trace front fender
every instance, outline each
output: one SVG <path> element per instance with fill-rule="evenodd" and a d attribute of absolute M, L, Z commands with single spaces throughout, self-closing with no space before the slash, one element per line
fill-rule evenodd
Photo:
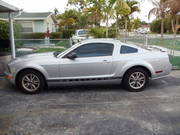
<path fill-rule="evenodd" d="M 19 67 L 16 71 L 13 76 L 15 76 L 16 77 L 19 72 L 25 69 L 33 69 L 38 71 L 44 75 L 44 76 L 46 80 L 48 78 L 48 74 L 46 70 L 41 66 L 40 65 L 33 63 L 28 63 L 30 62 L 22 64 L 24 66 Z"/>

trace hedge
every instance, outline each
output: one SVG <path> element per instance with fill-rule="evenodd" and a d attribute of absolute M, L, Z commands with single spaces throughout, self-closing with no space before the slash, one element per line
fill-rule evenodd
<path fill-rule="evenodd" d="M 21 37 L 23 39 L 44 39 L 45 35 L 45 33 L 25 33 L 27 34 L 22 34 Z"/>
<path fill-rule="evenodd" d="M 67 39 L 72 37 L 73 34 L 75 34 L 75 29 L 64 29 L 59 31 L 62 32 L 62 38 L 63 38 Z"/>
<path fill-rule="evenodd" d="M 102 27 L 94 27 L 96 28 L 91 28 L 89 32 L 91 33 L 89 34 L 96 38 L 106 38 L 106 28 Z M 114 28 L 109 28 L 108 31 L 108 38 L 115 38 L 116 36 L 116 29 Z"/>
<path fill-rule="evenodd" d="M 62 38 L 62 32 L 52 32 L 50 35 L 50 39 L 57 39 Z"/>
<path fill-rule="evenodd" d="M 26 33 L 25 35 L 25 33 L 21 35 L 21 38 L 24 39 L 44 39 L 45 37 L 45 33 Z M 50 34 L 50 39 L 57 39 L 62 38 L 62 33 L 60 32 L 53 32 L 51 33 Z"/>

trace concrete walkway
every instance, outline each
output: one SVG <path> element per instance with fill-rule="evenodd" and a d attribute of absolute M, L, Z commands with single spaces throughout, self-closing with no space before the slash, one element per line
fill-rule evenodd
<path fill-rule="evenodd" d="M 180 71 L 173 71 L 168 77 L 158 80 L 150 81 L 145 91 L 135 93 L 124 91 L 120 85 L 91 86 L 61 87 L 52 88 L 36 95 L 27 95 L 20 92 L 11 85 L 5 80 L 0 80 L 0 135 L 179 135 L 180 131 Z"/>

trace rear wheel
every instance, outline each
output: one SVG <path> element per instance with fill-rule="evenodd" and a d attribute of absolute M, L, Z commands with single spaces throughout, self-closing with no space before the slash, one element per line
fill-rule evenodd
<path fill-rule="evenodd" d="M 29 94 L 33 94 L 38 93 L 44 89 L 45 87 L 45 82 L 44 78 L 41 74 L 41 73 L 38 72 L 33 70 L 25 70 L 27 71 L 23 71 L 22 74 L 21 72 L 17 79 L 16 83 L 18 87 L 19 88 L 24 92 Z"/>
<path fill-rule="evenodd" d="M 142 68 L 132 68 L 134 69 L 130 69 L 129 72 L 128 70 L 123 79 L 123 83 L 126 89 L 132 92 L 136 92 L 144 90 L 144 89 L 146 86 L 149 80 L 149 78 L 148 74 L 146 70 Z"/>

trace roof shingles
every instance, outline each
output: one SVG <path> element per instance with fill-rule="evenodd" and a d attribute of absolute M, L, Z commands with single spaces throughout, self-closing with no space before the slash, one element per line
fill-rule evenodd
<path fill-rule="evenodd" d="M 53 13 L 49 12 L 43 12 L 39 13 L 41 12 L 35 12 L 37 13 L 33 12 L 35 13 L 23 12 L 18 16 L 14 15 L 16 16 L 15 19 L 21 19 L 19 18 L 24 19 L 22 18 L 27 19 L 41 19 L 46 18 Z M 6 13 L 0 13 L 0 18 L 4 19 L 8 18 L 8 14 Z"/>

